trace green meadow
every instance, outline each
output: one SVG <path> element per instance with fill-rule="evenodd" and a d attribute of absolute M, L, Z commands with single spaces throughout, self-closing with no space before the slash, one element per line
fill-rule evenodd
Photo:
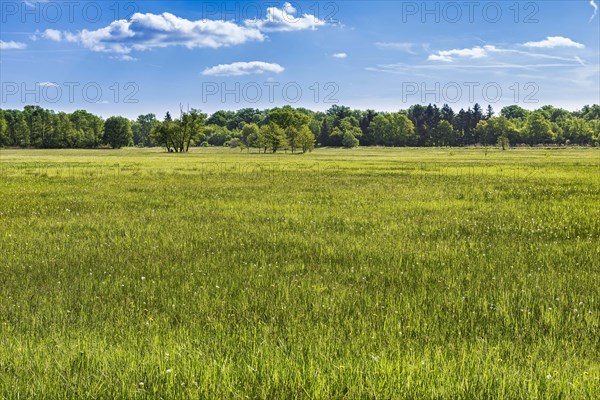
<path fill-rule="evenodd" d="M 400 149 L 319 149 L 307 155 L 247 153 L 223 148 L 197 148 L 187 154 L 170 154 L 158 149 L 87 150 L 0 150 L 0 399 L 177 399 L 182 398 L 263 399 L 587 399 L 597 398 L 600 388 L 600 157 L 599 148 L 521 149 L 474 148 Z"/>

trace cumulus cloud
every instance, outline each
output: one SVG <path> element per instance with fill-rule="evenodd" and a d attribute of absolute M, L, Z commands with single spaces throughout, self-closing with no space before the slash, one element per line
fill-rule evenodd
<path fill-rule="evenodd" d="M 593 8 L 594 10 L 593 14 L 590 18 L 589 22 L 590 22 L 594 19 L 597 14 L 598 10 L 598 6 L 595 2 L 594 0 L 590 0 L 590 4 Z"/>
<path fill-rule="evenodd" d="M 208 76 L 238 76 L 254 74 L 261 74 L 266 72 L 279 73 L 283 72 L 285 70 L 281 65 L 274 63 L 270 63 L 258 61 L 254 61 L 250 62 L 237 62 L 230 64 L 222 64 L 205 69 L 201 74 Z"/>
<path fill-rule="evenodd" d="M 0 40 L 0 50 L 21 50 L 26 48 L 28 46 L 24 43 L 12 41 L 7 41 L 7 42 Z"/>
<path fill-rule="evenodd" d="M 191 21 L 166 12 L 160 15 L 149 13 L 135 13 L 130 20 L 116 20 L 106 27 L 91 31 L 86 29 L 76 33 L 64 32 L 59 36 L 70 42 L 76 42 L 93 51 L 127 54 L 134 50 L 144 50 L 174 46 L 184 46 L 188 48 L 217 48 L 243 44 L 248 41 L 264 41 L 264 35 L 258 30 L 254 28 L 243 27 L 231 22 L 219 20 L 203 20 Z M 50 32 L 49 38 L 53 40 L 60 37 L 54 32 Z"/>
<path fill-rule="evenodd" d="M 53 29 L 46 29 L 43 33 L 43 37 L 47 39 L 59 42 L 62 40 L 62 35 L 61 31 Z"/>
<path fill-rule="evenodd" d="M 281 9 L 276 7 L 271 7 L 267 8 L 267 16 L 263 19 L 249 19 L 243 22 L 248 27 L 252 27 L 264 32 L 287 31 L 294 31 L 310 29 L 314 30 L 319 26 L 324 26 L 326 22 L 311 14 L 305 14 L 296 17 L 297 11 L 291 4 L 286 2 Z"/>
<path fill-rule="evenodd" d="M 453 62 L 456 57 L 476 59 L 487 57 L 488 55 L 487 47 L 491 48 L 494 46 L 484 46 L 487 48 L 477 46 L 472 48 L 458 49 L 447 50 L 439 51 L 437 53 L 429 55 L 428 60 L 433 61 Z"/>
<path fill-rule="evenodd" d="M 534 42 L 529 42 L 522 44 L 526 47 L 537 48 L 545 48 L 566 47 L 582 48 L 586 47 L 582 44 L 574 41 L 568 38 L 563 37 L 559 36 L 548 36 L 545 40 Z"/>
<path fill-rule="evenodd" d="M 111 52 L 125 55 L 132 52 L 172 46 L 183 46 L 189 48 L 217 48 L 238 45 L 251 41 L 265 41 L 264 32 L 279 31 L 295 31 L 315 28 L 327 23 L 310 14 L 297 15 L 298 11 L 289 3 L 285 3 L 282 8 L 273 7 L 267 8 L 267 16 L 263 19 L 246 20 L 242 26 L 231 21 L 205 19 L 192 21 L 166 12 L 161 14 L 143 13 L 136 13 L 128 20 L 115 20 L 107 26 L 96 30 L 84 29 L 78 32 L 60 31 L 53 29 L 46 29 L 41 36 L 49 40 L 79 43 L 86 48 L 98 52 Z"/>
<path fill-rule="evenodd" d="M 344 59 L 348 57 L 347 53 L 342 52 L 340 53 L 336 53 L 332 55 L 332 57 L 340 59 Z"/>

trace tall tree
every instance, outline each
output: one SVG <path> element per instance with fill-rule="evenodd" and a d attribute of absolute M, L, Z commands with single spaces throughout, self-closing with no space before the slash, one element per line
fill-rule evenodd
<path fill-rule="evenodd" d="M 307 125 L 310 121 L 310 117 L 306 114 L 297 110 L 296 110 L 289 106 L 285 106 L 280 108 L 276 108 L 270 111 L 267 116 L 267 121 L 275 123 L 281 128 L 285 130 L 291 127 L 298 129 L 300 129 L 303 125 Z"/>
<path fill-rule="evenodd" d="M 228 129 L 232 129 L 237 127 L 237 123 L 235 120 L 235 113 L 232 111 L 219 110 L 214 113 L 207 119 L 206 124 L 209 125 L 217 125 L 223 127 L 227 127 Z M 236 125 L 232 127 L 230 125 Z"/>
<path fill-rule="evenodd" d="M 14 130 L 13 143 L 18 146 L 23 147 L 30 147 L 30 134 L 29 127 L 22 113 L 18 115 Z"/>
<path fill-rule="evenodd" d="M 487 109 L 486 110 L 485 118 L 484 119 L 488 120 L 492 118 L 494 115 L 495 114 L 493 109 L 491 105 L 488 105 Z"/>
<path fill-rule="evenodd" d="M 333 128 L 332 125 L 332 121 L 333 117 L 325 116 L 321 124 L 321 128 L 319 134 L 319 142 L 321 146 L 332 146 L 331 133 Z"/>
<path fill-rule="evenodd" d="M 505 117 L 509 119 L 523 119 L 527 117 L 529 113 L 528 111 L 519 106 L 515 105 L 511 105 L 503 108 L 502 109 L 500 115 Z"/>
<path fill-rule="evenodd" d="M 295 151 L 299 146 L 299 129 L 294 126 L 289 126 L 285 131 L 286 138 L 292 152 L 293 154 Z"/>
<path fill-rule="evenodd" d="M 8 124 L 6 121 L 2 112 L 2 110 L 0 110 L 0 147 L 8 146 L 10 144 L 8 132 Z"/>
<path fill-rule="evenodd" d="M 108 144 L 113 148 L 117 149 L 129 145 L 132 141 L 132 133 L 129 119 L 122 117 L 110 117 L 105 121 L 104 128 L 104 142 Z"/>
<path fill-rule="evenodd" d="M 379 114 L 373 110 L 368 110 L 363 112 L 359 122 L 359 125 L 362 132 L 361 144 L 368 146 L 375 144 L 375 139 L 372 135 L 372 131 L 369 128 L 373 119 Z"/>
<path fill-rule="evenodd" d="M 379 113 L 373 120 L 369 128 L 370 135 L 373 139 L 375 145 L 394 146 L 406 146 L 412 144 L 415 139 L 415 134 L 414 125 L 410 119 L 405 115 L 401 113 Z"/>
<path fill-rule="evenodd" d="M 133 136 L 133 141 L 134 145 L 139 146 L 148 147 L 152 146 L 152 142 L 151 138 L 152 132 L 160 122 L 157 119 L 155 114 L 149 113 L 151 114 L 139 115 L 136 121 L 132 126 Z"/>
<path fill-rule="evenodd" d="M 242 129 L 242 139 L 243 143 L 247 146 L 249 152 L 251 147 L 254 147 L 257 138 L 259 133 L 259 126 L 255 123 L 246 123 Z"/>
<path fill-rule="evenodd" d="M 287 145 L 287 138 L 285 134 L 285 131 L 274 122 L 269 123 L 261 127 L 261 133 L 264 138 L 265 147 L 267 147 L 271 149 L 274 154 L 277 150 L 285 148 Z"/>
<path fill-rule="evenodd" d="M 362 132 L 358 125 L 357 119 L 352 116 L 343 118 L 340 122 L 338 126 L 333 128 L 330 137 L 331 142 L 345 147 L 349 144 L 354 144 L 355 142 L 350 137 L 350 135 L 356 139 L 357 145 L 359 140 L 362 136 Z"/>
<path fill-rule="evenodd" d="M 196 109 L 191 109 L 190 111 L 186 112 L 181 111 L 181 118 L 176 123 L 177 128 L 174 132 L 175 136 L 173 140 L 176 151 L 181 152 L 188 152 L 190 146 L 197 140 L 203 140 L 204 128 L 207 116 Z"/>
<path fill-rule="evenodd" d="M 426 145 L 428 136 L 427 127 L 427 119 L 426 110 L 427 108 L 419 104 L 411 106 L 408 110 L 408 118 L 412 121 L 415 128 L 416 138 L 416 145 L 421 146 Z"/>
<path fill-rule="evenodd" d="M 169 112 L 167 112 L 162 122 L 158 124 L 154 127 L 150 136 L 151 141 L 158 146 L 163 147 L 169 152 L 174 152 L 174 145 L 172 141 L 173 134 L 172 130 L 176 129 L 176 127 L 171 116 Z"/>
<path fill-rule="evenodd" d="M 539 112 L 532 112 L 527 119 L 526 130 L 530 144 L 533 145 L 541 143 L 545 143 L 551 138 L 552 132 L 550 122 L 544 117 L 543 113 Z"/>
<path fill-rule="evenodd" d="M 453 132 L 454 130 L 451 123 L 445 120 L 441 120 L 433 130 L 432 137 L 432 144 L 436 146 L 447 146 L 452 144 L 453 140 Z"/>
<path fill-rule="evenodd" d="M 451 107 L 447 104 L 444 104 L 441 110 L 441 118 L 446 121 L 452 124 L 454 119 L 455 114 Z"/>
<path fill-rule="evenodd" d="M 82 147 L 91 148 L 96 147 L 101 143 L 103 136 L 104 124 L 102 119 L 84 110 L 78 110 L 71 114 L 69 118 L 73 126 L 73 130 L 76 132 L 76 137 L 72 141 L 78 147 Z"/>
<path fill-rule="evenodd" d="M 305 153 L 314 149 L 315 137 L 311 130 L 305 125 L 301 127 L 298 135 L 298 142 L 304 154 Z"/>

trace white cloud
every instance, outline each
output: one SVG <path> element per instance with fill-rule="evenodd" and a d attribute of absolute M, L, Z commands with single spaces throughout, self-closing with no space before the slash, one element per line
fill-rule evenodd
<path fill-rule="evenodd" d="M 135 13 L 130 20 L 115 20 L 108 26 L 92 31 L 85 29 L 77 33 L 63 32 L 62 35 L 66 41 L 79 43 L 90 50 L 100 52 L 111 52 L 123 54 L 127 54 L 134 50 L 146 50 L 154 48 L 163 48 L 171 46 L 184 46 L 190 49 L 195 48 L 218 48 L 242 44 L 251 40 L 264 41 L 264 35 L 257 29 L 239 26 L 232 22 L 217 20 L 203 20 L 191 21 L 166 12 L 159 15 L 148 13 Z M 53 31 L 52 36 L 56 37 Z"/>
<path fill-rule="evenodd" d="M 201 74 L 208 76 L 239 76 L 253 74 L 261 74 L 265 72 L 280 73 L 285 70 L 283 67 L 275 63 L 269 63 L 257 61 L 253 61 L 251 62 L 237 62 L 230 64 L 222 64 L 205 69 Z"/>
<path fill-rule="evenodd" d="M 484 45 L 471 48 L 446 50 L 438 51 L 429 55 L 428 60 L 433 63 L 426 65 L 412 65 L 400 63 L 396 64 L 385 64 L 369 68 L 370 71 L 389 72 L 399 73 L 403 71 L 431 69 L 444 70 L 474 70 L 479 69 L 484 70 L 489 69 L 508 70 L 522 69 L 536 71 L 551 68 L 576 68 L 587 67 L 588 63 L 583 58 L 566 55 L 546 54 L 541 51 L 530 49 L 498 47 L 494 45 Z"/>
<path fill-rule="evenodd" d="M 452 57 L 464 57 L 468 58 L 475 59 L 483 58 L 488 56 L 488 49 L 477 46 L 477 47 L 461 49 L 456 49 L 440 51 L 434 54 L 431 54 L 428 58 L 428 60 L 433 61 L 454 62 L 452 61 L 456 60 Z M 493 46 L 485 46 L 488 47 L 493 48 Z"/>
<path fill-rule="evenodd" d="M 570 62 L 575 61 L 581 65 L 585 65 L 585 62 L 579 57 L 564 57 L 534 52 L 503 48 L 499 48 L 495 46 L 487 45 L 483 47 L 490 55 L 494 53 L 500 56 L 504 55 L 511 54 L 516 57 L 537 58 L 542 59 L 555 60 L 566 61 Z"/>
<path fill-rule="evenodd" d="M 590 22 L 594 19 L 597 14 L 598 10 L 598 5 L 593 1 L 595 0 L 590 0 L 590 4 L 594 9 L 593 15 L 590 18 L 589 22 Z"/>
<path fill-rule="evenodd" d="M 24 3 L 28 6 L 32 7 L 36 6 L 40 3 L 46 3 L 50 0 L 23 0 Z"/>
<path fill-rule="evenodd" d="M 42 87 L 58 87 L 58 84 L 54 82 L 39 82 L 38 85 Z"/>
<path fill-rule="evenodd" d="M 376 42 L 375 45 L 377 47 L 383 49 L 399 50 L 407 52 L 411 54 L 414 54 L 413 47 L 414 47 L 414 43 L 401 42 Z"/>
<path fill-rule="evenodd" d="M 7 42 L 0 40 L 0 50 L 21 50 L 26 48 L 27 46 L 25 43 L 10 41 Z"/>
<path fill-rule="evenodd" d="M 69 32 L 63 32 L 63 36 L 66 41 L 68 42 L 77 43 L 79 40 L 79 36 L 80 35 Z"/>
<path fill-rule="evenodd" d="M 62 34 L 59 30 L 51 29 L 46 29 L 43 34 L 43 37 L 47 39 L 59 42 L 62 40 Z"/>
<path fill-rule="evenodd" d="M 326 22 L 311 14 L 304 14 L 301 16 L 296 16 L 297 10 L 289 3 L 285 3 L 281 9 L 274 7 L 267 8 L 267 16 L 263 19 L 249 19 L 244 22 L 247 27 L 253 27 L 263 32 L 288 31 L 294 31 L 310 29 L 315 30 L 318 26 L 322 26 L 326 24 Z"/>
<path fill-rule="evenodd" d="M 98 52 L 109 52 L 121 54 L 128 54 L 132 52 L 174 46 L 184 46 L 190 49 L 195 48 L 218 48 L 239 45 L 249 41 L 265 41 L 265 36 L 263 32 L 274 31 L 294 31 L 308 29 L 315 29 L 327 22 L 307 13 L 297 17 L 298 11 L 289 3 L 285 3 L 281 9 L 274 7 L 267 8 L 267 14 L 264 19 L 246 20 L 243 26 L 230 21 L 204 19 L 193 21 L 178 17 L 167 12 L 161 14 L 143 13 L 136 13 L 128 20 L 115 20 L 107 26 L 96 30 L 90 30 L 84 29 L 78 32 L 60 31 L 53 29 L 47 29 L 42 36 L 47 39 L 55 41 L 64 41 L 78 43 L 88 49 Z"/>
<path fill-rule="evenodd" d="M 110 58 L 115 60 L 124 61 L 137 61 L 138 59 L 126 54 L 124 55 L 111 56 Z"/>
<path fill-rule="evenodd" d="M 287 13 L 293 15 L 297 12 L 296 8 L 293 7 L 291 3 L 287 2 L 283 4 L 283 10 Z"/>
<path fill-rule="evenodd" d="M 567 68 L 581 68 L 582 66 L 575 62 L 570 63 L 528 63 L 521 64 L 513 63 L 497 63 L 480 65 L 464 63 L 460 64 L 423 64 L 419 65 L 399 63 L 395 64 L 381 64 L 374 67 L 368 67 L 364 70 L 375 72 L 383 72 L 400 74 L 413 73 L 416 71 L 431 70 L 443 70 L 454 71 L 459 70 L 472 71 L 475 73 L 487 70 L 522 70 L 539 71 L 544 69 Z"/>
<path fill-rule="evenodd" d="M 344 59 L 348 57 L 347 53 L 341 52 L 343 53 L 336 53 L 332 55 L 332 57 L 340 59 Z"/>
<path fill-rule="evenodd" d="M 585 46 L 572 40 L 571 39 L 559 36 L 555 36 L 551 37 L 549 35 L 545 40 L 534 42 L 529 42 L 522 44 L 527 47 L 538 48 L 544 48 L 567 47 L 584 48 Z"/>

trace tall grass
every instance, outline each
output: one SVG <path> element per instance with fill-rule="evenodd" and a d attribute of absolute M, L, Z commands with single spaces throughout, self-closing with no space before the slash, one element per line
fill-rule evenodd
<path fill-rule="evenodd" d="M 523 149 L 507 151 L 474 149 L 399 149 L 319 150 L 309 155 L 267 155 L 220 149 L 204 149 L 177 156 L 154 150 L 128 149 L 120 151 L 43 150 L 3 150 L 0 155 L 0 399 L 117 398 L 412 398 L 471 399 L 494 398 L 595 398 L 600 392 L 600 154 L 597 149 Z"/>

